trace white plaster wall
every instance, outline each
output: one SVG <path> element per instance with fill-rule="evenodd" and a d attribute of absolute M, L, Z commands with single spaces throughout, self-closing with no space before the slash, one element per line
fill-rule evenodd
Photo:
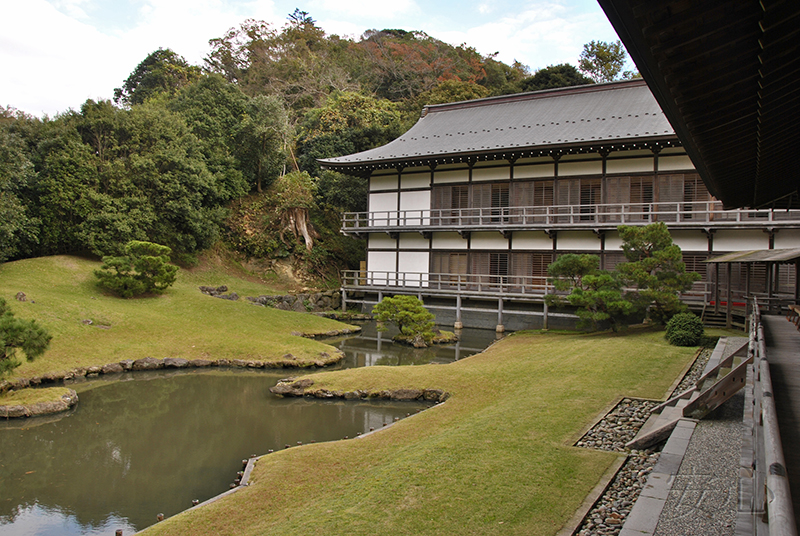
<path fill-rule="evenodd" d="M 373 176 L 370 178 L 369 187 L 370 191 L 387 190 L 396 190 L 398 186 L 398 173 L 387 175 Z"/>
<path fill-rule="evenodd" d="M 724 252 L 741 251 L 761 249 L 768 249 L 769 245 L 769 241 L 768 234 L 761 230 L 717 230 L 713 237 L 713 252 Z"/>
<path fill-rule="evenodd" d="M 472 232 L 470 242 L 471 249 L 478 250 L 504 250 L 508 249 L 508 240 L 504 238 L 499 232 Z"/>
<path fill-rule="evenodd" d="M 436 250 L 466 250 L 468 247 L 468 241 L 455 232 L 435 232 L 432 236 L 432 248 Z"/>
<path fill-rule="evenodd" d="M 560 162 L 558 166 L 558 173 L 559 177 L 585 175 L 598 175 L 602 174 L 602 161 L 598 160 L 597 161 L 575 162 Z"/>
<path fill-rule="evenodd" d="M 397 193 L 371 193 L 369 199 L 369 210 L 372 214 L 370 224 L 376 226 L 383 226 L 396 223 L 397 213 Z"/>
<path fill-rule="evenodd" d="M 404 173 L 401 177 L 401 189 L 420 188 L 425 188 L 430 187 L 430 172 L 426 173 L 420 173 L 411 175 Z"/>
<path fill-rule="evenodd" d="M 674 243 L 680 247 L 682 251 L 707 252 L 708 250 L 708 240 L 707 235 L 698 230 L 671 230 L 670 233 Z"/>
<path fill-rule="evenodd" d="M 399 259 L 399 284 L 407 286 L 427 286 L 429 266 L 429 252 L 401 252 Z"/>
<path fill-rule="evenodd" d="M 605 251 L 610 252 L 621 252 L 622 241 L 618 232 L 616 231 L 607 231 L 605 234 L 605 241 L 604 245 Z"/>
<path fill-rule="evenodd" d="M 535 165 L 515 165 L 514 170 L 514 178 L 517 179 L 553 177 L 555 173 L 555 166 L 553 162 L 552 162 Z"/>
<path fill-rule="evenodd" d="M 607 174 L 624 174 L 642 172 L 654 172 L 655 166 L 655 160 L 652 156 L 648 158 L 622 159 L 616 160 L 608 159 L 606 165 L 606 170 Z"/>
<path fill-rule="evenodd" d="M 396 279 L 396 252 L 383 252 L 369 251 L 367 255 L 367 265 L 368 275 L 371 279 L 371 284 L 393 284 Z"/>
<path fill-rule="evenodd" d="M 431 190 L 426 190 L 422 191 L 400 192 L 400 207 L 401 211 L 407 211 L 402 214 L 405 219 L 405 225 L 414 226 L 425 225 L 429 224 L 429 220 L 431 201 Z"/>
<path fill-rule="evenodd" d="M 403 233 L 399 235 L 399 245 L 400 249 L 429 249 L 429 239 L 424 238 L 420 233 Z M 401 261 L 403 256 L 406 253 L 401 253 Z"/>
<path fill-rule="evenodd" d="M 660 155 L 658 159 L 658 170 L 661 172 L 670 171 L 693 170 L 695 169 L 689 157 L 687 156 L 668 156 Z"/>
<path fill-rule="evenodd" d="M 469 179 L 469 169 L 460 169 L 456 170 L 434 171 L 434 183 L 439 184 L 459 182 L 467 182 Z"/>
<path fill-rule="evenodd" d="M 781 229 L 774 234 L 774 249 L 800 248 L 800 229 Z"/>
<path fill-rule="evenodd" d="M 559 251 L 566 250 L 584 250 L 599 251 L 601 243 L 598 236 L 591 231 L 559 231 L 557 237 L 557 248 Z"/>
<path fill-rule="evenodd" d="M 552 239 L 543 232 L 539 231 L 526 231 L 522 232 L 515 232 L 512 237 L 511 249 L 515 250 L 552 250 L 553 244 Z"/>
<path fill-rule="evenodd" d="M 473 181 L 503 180 L 508 180 L 510 177 L 510 167 L 509 165 L 501 167 L 483 168 L 477 167 L 473 168 L 472 177 Z"/>
<path fill-rule="evenodd" d="M 388 235 L 384 233 L 372 233 L 368 235 L 368 249 L 395 249 L 397 246 L 397 241 Z"/>

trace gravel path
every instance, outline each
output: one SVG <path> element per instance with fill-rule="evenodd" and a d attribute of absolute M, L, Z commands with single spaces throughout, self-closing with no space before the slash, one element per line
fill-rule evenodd
<path fill-rule="evenodd" d="M 616 452 L 628 452 L 628 458 L 604 493 L 595 504 L 574 534 L 578 536 L 617 535 L 647 480 L 648 476 L 658 460 L 660 448 L 637 451 L 628 451 L 624 445 L 633 438 L 647 419 L 651 411 L 658 403 L 653 401 L 625 398 L 610 412 L 577 442 L 576 446 Z M 695 361 L 693 365 L 673 392 L 677 394 L 691 387 L 701 375 L 713 349 L 704 349 Z"/>

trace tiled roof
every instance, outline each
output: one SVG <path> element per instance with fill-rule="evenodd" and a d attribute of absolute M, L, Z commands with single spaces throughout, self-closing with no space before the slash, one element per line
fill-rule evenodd
<path fill-rule="evenodd" d="M 426 107 L 419 121 L 407 132 L 395 140 L 381 147 L 341 157 L 318 160 L 324 168 L 352 171 L 358 167 L 374 168 L 412 161 L 434 162 L 445 157 L 486 155 L 508 151 L 519 155 L 527 151 L 579 146 L 600 148 L 630 142 L 644 142 L 676 137 L 674 132 L 644 81 L 635 80 L 613 83 L 574 87 L 474 100 Z"/>

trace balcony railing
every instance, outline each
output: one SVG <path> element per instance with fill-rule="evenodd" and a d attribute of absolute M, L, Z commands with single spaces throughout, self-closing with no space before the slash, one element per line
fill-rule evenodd
<path fill-rule="evenodd" d="M 553 285 L 547 283 L 547 278 L 542 276 L 435 273 L 353 270 L 344 270 L 342 274 L 342 287 L 349 290 L 370 290 L 383 289 L 394 292 L 420 292 L 428 294 L 500 295 L 515 297 L 540 297 L 553 292 Z M 709 303 L 712 291 L 710 282 L 695 282 L 691 289 L 682 295 L 682 299 L 687 302 Z"/>
<path fill-rule="evenodd" d="M 621 224 L 640 225 L 661 221 L 673 226 L 686 227 L 700 226 L 731 227 L 791 226 L 800 224 L 800 210 L 758 210 L 744 209 L 724 210 L 718 201 L 702 202 L 643 203 L 509 207 L 450 209 L 425 209 L 344 213 L 342 231 L 346 233 L 405 228 L 424 228 L 430 230 L 468 230 L 500 228 L 525 229 L 564 227 L 614 227 Z"/>

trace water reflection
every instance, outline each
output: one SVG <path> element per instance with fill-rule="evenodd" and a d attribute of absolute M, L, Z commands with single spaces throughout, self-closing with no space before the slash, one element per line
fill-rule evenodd
<path fill-rule="evenodd" d="M 378 331 L 375 321 L 362 324 L 362 331 L 354 336 L 337 337 L 324 341 L 338 348 L 345 353 L 344 368 L 380 365 L 419 365 L 431 363 L 444 364 L 468 357 L 482 351 L 497 338 L 494 331 L 471 329 L 462 330 L 458 333 L 459 339 L 456 343 L 447 345 L 436 345 L 426 348 L 414 348 L 407 345 L 393 343 L 392 338 L 397 332 L 396 328 L 390 327 L 389 331 L 383 332 Z"/>
<path fill-rule="evenodd" d="M 4 535 L 72 536 L 86 534 L 108 535 L 121 528 L 126 535 L 154 523 L 158 512 L 171 516 L 191 506 L 192 499 L 204 500 L 227 490 L 246 457 L 302 442 L 335 440 L 379 427 L 425 405 L 415 403 L 290 399 L 275 398 L 267 390 L 281 378 L 304 371 L 279 372 L 202 370 L 189 372 L 163 371 L 105 376 L 73 386 L 79 393 L 80 403 L 68 412 L 52 416 L 0 422 L 0 532 Z M 378 333 L 374 323 L 365 324 L 361 335 L 327 340 L 347 355 L 341 367 L 381 365 L 414 365 L 453 362 L 483 350 L 496 339 L 494 331 L 464 329 L 457 344 L 418 349 L 392 343 L 393 332 Z"/>
<path fill-rule="evenodd" d="M 160 511 L 169 516 L 188 508 L 193 499 L 205 500 L 226 490 L 241 468 L 241 459 L 289 444 L 340 439 L 376 427 L 424 406 L 415 404 L 277 399 L 267 391 L 286 373 L 211 373 L 190 374 L 161 372 L 124 375 L 124 382 L 88 384 L 76 409 L 55 422 L 24 421 L 28 426 L 20 427 L 21 421 L 0 422 L 0 497 L 0 533 L 5 534 L 67 535 L 74 534 L 109 534 L 122 527 L 126 534 L 152 524 Z"/>

